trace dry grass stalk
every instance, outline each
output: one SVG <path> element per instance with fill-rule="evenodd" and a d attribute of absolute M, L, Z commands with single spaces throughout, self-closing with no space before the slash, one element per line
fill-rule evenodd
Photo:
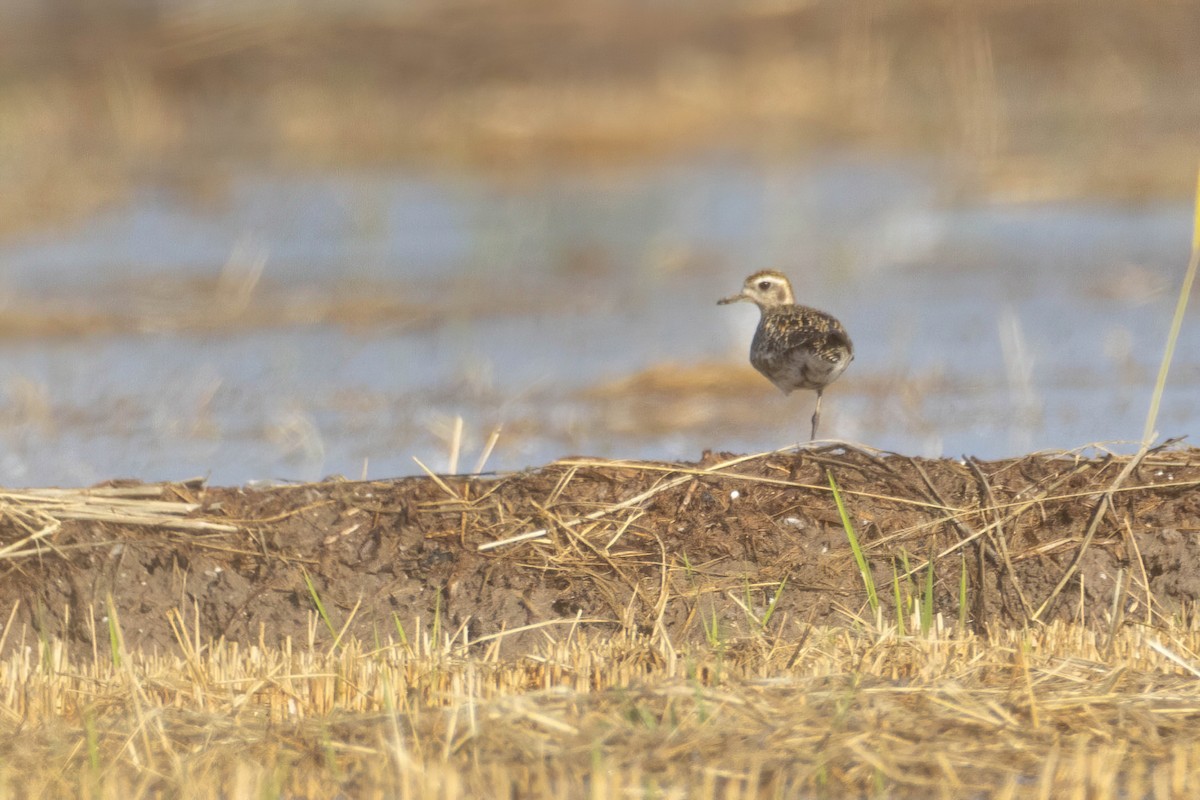
<path fill-rule="evenodd" d="M 232 533 L 239 529 L 234 525 L 190 516 L 200 508 L 199 503 L 161 499 L 172 484 L 147 484 L 130 487 L 100 487 L 88 489 L 29 489 L 17 491 L 0 491 L 0 515 L 11 520 L 27 531 L 28 535 L 0 547 L 0 559 L 32 555 L 44 551 L 37 545 L 58 531 L 64 520 L 88 520 L 127 526 L 158 528 L 189 532 Z"/>
<path fill-rule="evenodd" d="M 1057 598 L 1075 574 L 1080 562 L 1087 550 L 1112 502 L 1112 497 L 1125 481 L 1135 470 L 1148 453 L 1150 444 L 1144 444 L 1133 458 L 1129 459 L 1111 485 L 1100 497 L 1083 539 L 1071 563 L 1051 593 L 1031 616 L 1036 621 Z"/>
<path fill-rule="evenodd" d="M 465 798 L 519 790 L 531 797 L 582 797 L 602 783 L 611 797 L 653 786 L 663 796 L 859 795 L 882 792 L 891 797 L 925 797 L 931 789 L 1002 795 L 1004 787 L 1040 785 L 1055 797 L 1075 792 L 1091 797 L 1163 796 L 1200 778 L 1200 683 L 1194 679 L 1200 631 L 1179 627 L 1148 636 L 1139 629 L 1124 628 L 1103 655 L 1095 631 L 1058 623 L 1030 631 L 996 630 L 988 637 L 936 629 L 928 637 L 794 624 L 765 637 L 668 653 L 662 644 L 638 635 L 594 636 L 580 630 L 548 640 L 525 658 L 499 659 L 446 642 L 429 650 L 389 639 L 374 648 L 346 638 L 337 649 L 244 646 L 231 642 L 197 642 L 178 616 L 180 649 L 173 655 L 121 651 L 120 661 L 79 661 L 62 641 L 33 641 L 0 663 L 0 719 L 21 724 L 21 736 L 0 736 L 0 791 L 107 796 L 139 791 L 200 798 L 337 792 Z"/>

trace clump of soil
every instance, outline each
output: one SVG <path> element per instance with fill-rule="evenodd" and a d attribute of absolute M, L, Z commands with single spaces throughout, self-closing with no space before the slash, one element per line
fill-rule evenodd
<path fill-rule="evenodd" d="M 311 636 L 318 597 L 332 625 L 364 640 L 417 627 L 512 651 L 541 640 L 546 625 L 575 625 L 666 634 L 675 643 L 748 634 L 769 615 L 821 623 L 873 617 L 830 484 L 831 474 L 870 566 L 885 622 L 895 619 L 895 575 L 907 613 L 921 594 L 932 559 L 935 611 L 983 630 L 1070 618 L 1113 626 L 1125 619 L 1154 624 L 1200 598 L 1200 449 L 1173 449 L 1132 457 L 1041 454 L 994 462 L 919 459 L 840 446 L 748 456 L 708 454 L 698 463 L 611 462 L 571 458 L 523 473 L 483 478 L 448 476 L 258 488 L 217 488 L 180 484 L 145 487 L 158 511 L 182 503 L 193 529 L 127 507 L 120 513 L 38 511 L 51 521 L 34 535 L 23 494 L 8 495 L 0 541 L 0 639 L 6 653 L 37 635 L 106 648 L 109 596 L 128 647 L 174 649 L 170 612 L 177 610 L 206 638 L 273 643 Z"/>

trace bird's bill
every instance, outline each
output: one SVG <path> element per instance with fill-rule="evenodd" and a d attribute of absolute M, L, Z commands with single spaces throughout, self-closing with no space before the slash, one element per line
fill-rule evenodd
<path fill-rule="evenodd" d="M 744 293 L 739 293 L 739 294 L 717 300 L 717 305 L 723 305 L 746 300 L 748 299 Z"/>

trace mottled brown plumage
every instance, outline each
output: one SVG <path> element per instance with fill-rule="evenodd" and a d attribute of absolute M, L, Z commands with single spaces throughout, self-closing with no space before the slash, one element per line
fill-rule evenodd
<path fill-rule="evenodd" d="M 841 323 L 834 317 L 820 310 L 795 304 L 790 281 L 780 272 L 765 270 L 753 274 L 746 279 L 739 294 L 719 300 L 718 304 L 746 301 L 754 302 L 760 309 L 761 317 L 751 346 L 750 361 L 755 368 L 785 393 L 798 389 L 812 389 L 817 393 L 816 406 L 812 419 L 811 438 L 815 439 L 819 423 L 821 398 L 824 388 L 838 378 L 853 359 L 853 345 Z"/>

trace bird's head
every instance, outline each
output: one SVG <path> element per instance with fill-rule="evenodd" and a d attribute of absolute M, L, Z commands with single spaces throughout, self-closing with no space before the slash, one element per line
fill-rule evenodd
<path fill-rule="evenodd" d="M 739 294 L 724 298 L 718 301 L 719 305 L 742 301 L 751 301 L 763 309 L 776 306 L 794 304 L 794 296 L 789 280 L 781 273 L 769 269 L 755 273 L 747 277 Z"/>

